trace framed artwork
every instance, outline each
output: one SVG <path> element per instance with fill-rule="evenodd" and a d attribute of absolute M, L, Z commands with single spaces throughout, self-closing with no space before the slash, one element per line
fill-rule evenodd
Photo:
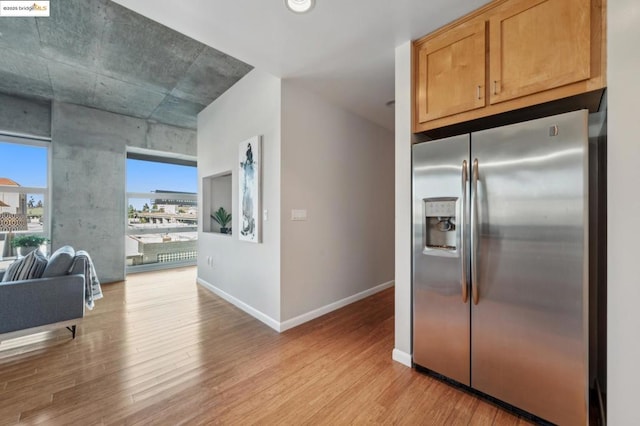
<path fill-rule="evenodd" d="M 241 241 L 245 241 L 257 243 L 261 242 L 261 223 L 260 219 L 261 203 L 261 136 L 256 136 L 240 143 L 239 150 L 239 179 L 238 183 L 239 191 L 239 211 L 240 213 L 238 222 L 239 230 L 238 234 Z"/>

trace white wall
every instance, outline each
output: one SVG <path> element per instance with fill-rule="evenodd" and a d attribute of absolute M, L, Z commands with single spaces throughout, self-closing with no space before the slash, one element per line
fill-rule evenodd
<path fill-rule="evenodd" d="M 640 3 L 636 0 L 617 0 L 608 2 L 608 133 L 608 349 L 608 419 L 610 425 L 640 425 L 640 411 L 637 407 L 638 385 L 640 378 L 640 267 L 638 245 L 640 241 L 640 190 L 640 122 L 638 114 L 638 104 L 640 100 L 640 58 L 637 45 L 640 38 Z"/>
<path fill-rule="evenodd" d="M 300 87 L 295 82 L 284 80 L 283 84 L 282 113 L 282 319 L 285 321 L 340 302 L 355 295 L 364 295 L 390 285 L 394 274 L 394 156 L 393 133 L 339 107 Z M 291 209 L 307 209 L 307 221 L 291 221 Z"/>
<path fill-rule="evenodd" d="M 0 207 L 0 213 L 4 213 L 17 214 L 20 209 L 20 199 L 23 198 L 23 200 L 26 196 L 25 194 L 21 194 L 9 192 L 0 192 L 0 201 L 7 205 L 7 207 Z M 22 214 L 26 214 L 26 212 L 22 212 Z M 0 177 L 6 177 L 5 175 Z"/>
<path fill-rule="evenodd" d="M 411 231 L 412 227 L 411 196 L 411 142 L 412 138 L 411 127 L 411 42 L 406 42 L 395 49 L 395 98 L 396 102 L 395 135 L 395 208 L 396 212 L 395 223 L 396 238 L 395 243 L 395 345 L 393 353 L 393 359 L 411 367 L 411 314 L 412 310 L 411 299 Z"/>
<path fill-rule="evenodd" d="M 232 169 L 233 207 L 232 236 L 199 232 L 198 251 L 198 278 L 200 283 L 229 298 L 272 326 L 280 320 L 280 161 L 281 139 L 280 132 L 281 110 L 281 79 L 254 69 L 198 115 L 198 173 L 200 182 L 199 205 L 202 206 L 202 178 Z M 239 143 L 255 135 L 263 135 L 263 167 L 262 182 L 263 208 L 268 210 L 269 218 L 263 225 L 263 244 L 257 244 L 239 241 L 237 236 L 238 224 L 238 191 Z M 208 265 L 207 257 L 213 258 L 213 266 Z"/>
<path fill-rule="evenodd" d="M 200 205 L 204 205 L 202 198 L 202 178 L 232 170 L 233 206 L 238 205 L 238 144 L 254 135 L 263 135 L 263 210 L 268 210 L 268 220 L 263 223 L 263 244 L 252 244 L 237 239 L 238 215 L 236 206 L 233 212 L 234 235 L 228 236 L 199 231 L 198 282 L 278 330 L 286 329 L 391 285 L 394 273 L 394 159 L 393 136 L 391 132 L 328 102 L 290 81 L 284 82 L 258 70 L 254 70 L 198 115 L 198 171 L 201 182 Z M 307 209 L 308 221 L 291 222 L 290 210 Z"/>

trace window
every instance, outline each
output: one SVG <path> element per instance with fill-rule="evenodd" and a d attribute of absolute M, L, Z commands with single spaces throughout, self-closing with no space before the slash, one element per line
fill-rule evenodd
<path fill-rule="evenodd" d="M 11 246 L 11 240 L 20 235 L 26 234 L 42 236 L 49 238 L 49 194 L 48 183 L 49 147 L 50 143 L 46 141 L 10 136 L 0 135 L 0 269 L 4 269 L 18 255 L 18 251 Z M 46 245 L 40 248 L 46 253 Z"/>
<path fill-rule="evenodd" d="M 186 264 L 195 264 L 197 255 L 197 231 L 198 227 L 197 204 L 197 169 L 194 161 L 179 160 L 129 153 L 127 161 L 127 213 L 126 263 L 129 272 L 171 266 L 182 266 Z"/>

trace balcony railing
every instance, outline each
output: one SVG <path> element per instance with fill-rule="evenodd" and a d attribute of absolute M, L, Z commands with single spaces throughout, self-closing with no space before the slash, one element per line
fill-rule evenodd
<path fill-rule="evenodd" d="M 126 254 L 127 267 L 129 272 L 189 264 L 195 264 L 197 255 L 197 241 L 198 219 L 196 202 L 198 197 L 194 194 L 176 193 L 128 193 Z M 154 204 L 159 200 L 164 204 Z"/>

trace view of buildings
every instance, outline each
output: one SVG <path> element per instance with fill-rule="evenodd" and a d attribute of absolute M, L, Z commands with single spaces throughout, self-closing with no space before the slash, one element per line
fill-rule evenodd
<path fill-rule="evenodd" d="M 127 211 L 122 214 L 127 216 L 127 229 L 124 235 L 127 265 L 134 266 L 146 264 L 195 262 L 197 238 L 197 173 L 195 165 L 187 166 L 154 160 L 127 159 L 127 191 L 134 194 L 127 203 Z M 1 140 L 0 145 L 0 212 L 0 269 L 5 267 L 17 256 L 17 251 L 10 246 L 10 239 L 20 234 L 39 234 L 50 238 L 48 217 L 51 207 L 48 202 L 48 182 L 49 154 L 47 144 L 25 144 L 10 140 Z M 166 189 L 149 190 L 155 186 Z M 31 164 L 28 169 L 23 164 Z"/>
<path fill-rule="evenodd" d="M 147 199 L 138 209 L 133 203 L 128 206 L 127 218 L 128 234 L 126 238 L 126 250 L 127 266 L 133 266 L 157 263 L 186 262 L 195 261 L 197 254 L 197 203 L 195 193 L 163 190 L 155 190 L 163 197 Z M 5 263 L 9 263 L 16 257 L 16 251 L 10 247 L 10 238 L 17 234 L 39 234 L 44 232 L 43 218 L 44 208 L 42 196 L 10 191 L 9 188 L 19 188 L 20 184 L 8 177 L 0 177 L 0 267 Z"/>
<path fill-rule="evenodd" d="M 27 205 L 26 194 L 10 192 L 5 192 L 0 189 L 0 213 L 21 214 L 26 214 Z M 5 177 L 0 177 L 0 187 L 4 186 L 11 187 L 19 187 L 20 185 L 13 180 Z"/>
<path fill-rule="evenodd" d="M 162 194 L 162 198 L 150 199 L 137 209 L 133 202 L 128 205 L 128 237 L 126 241 L 126 250 L 127 266 L 136 266 L 145 264 L 195 261 L 197 254 L 197 203 L 195 199 L 196 194 L 176 191 L 156 190 L 155 193 Z"/>
<path fill-rule="evenodd" d="M 15 257 L 15 250 L 10 245 L 10 241 L 11 237 L 17 234 L 40 233 L 44 232 L 43 221 L 43 206 L 41 196 L 37 202 L 35 197 L 23 192 L 15 192 L 11 189 L 18 191 L 21 185 L 14 180 L 6 177 L 0 177 L 0 262 L 4 262 Z"/>

